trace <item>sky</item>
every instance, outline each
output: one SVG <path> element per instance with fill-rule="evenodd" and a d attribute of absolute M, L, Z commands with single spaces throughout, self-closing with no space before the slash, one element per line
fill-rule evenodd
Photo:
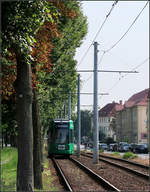
<path fill-rule="evenodd" d="M 98 75 L 98 93 L 106 93 L 109 95 L 98 96 L 98 103 L 99 109 L 103 107 L 107 104 L 114 101 L 118 103 L 121 99 L 123 103 L 127 100 L 134 94 L 139 92 L 149 87 L 149 3 L 134 24 L 129 31 L 119 43 L 112 49 L 108 52 L 103 55 L 103 51 L 107 50 L 118 41 L 121 37 L 127 30 L 132 23 L 140 12 L 146 3 L 146 1 L 119 1 L 114 7 L 111 13 L 108 17 L 100 32 L 95 40 L 98 44 L 98 70 L 109 70 L 138 71 L 138 73 L 133 73 L 129 74 L 121 73 L 122 74 L 117 73 L 99 72 Z M 92 43 L 96 34 L 100 28 L 111 8 L 114 1 L 82 1 L 82 10 L 84 15 L 87 16 L 88 28 L 88 32 L 81 46 L 77 48 L 75 58 L 78 61 L 77 70 L 93 70 L 94 64 L 94 47 Z M 93 73 L 80 73 L 81 77 L 81 93 L 93 93 Z M 81 109 L 86 109 L 93 110 L 93 96 L 81 94 Z M 82 59 L 85 54 L 84 60 Z M 86 51 L 88 53 L 85 55 Z M 92 106 L 85 106 L 90 105 Z"/>

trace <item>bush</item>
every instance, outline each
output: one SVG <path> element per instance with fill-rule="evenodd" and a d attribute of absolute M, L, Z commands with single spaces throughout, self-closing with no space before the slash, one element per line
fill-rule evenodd
<path fill-rule="evenodd" d="M 120 153 L 118 152 L 113 152 L 112 155 L 120 156 Z"/>
<path fill-rule="evenodd" d="M 138 156 L 131 152 L 126 152 L 125 154 L 124 152 L 123 159 L 132 159 Z"/>
<path fill-rule="evenodd" d="M 104 149 L 100 149 L 99 152 L 104 152 Z"/>

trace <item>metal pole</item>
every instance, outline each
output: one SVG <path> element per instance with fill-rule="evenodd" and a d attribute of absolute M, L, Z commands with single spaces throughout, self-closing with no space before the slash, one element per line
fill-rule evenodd
<path fill-rule="evenodd" d="M 99 148 L 98 143 L 99 139 L 98 122 L 98 74 L 97 55 L 98 50 L 97 49 L 98 43 L 96 42 L 94 42 L 94 113 L 93 122 L 94 128 L 94 132 L 93 137 L 94 135 L 93 142 L 94 146 L 93 147 L 93 162 L 94 164 L 98 164 L 99 160 Z"/>
<path fill-rule="evenodd" d="M 80 150 L 81 136 L 81 129 L 80 131 L 81 127 L 80 114 L 80 74 L 78 74 L 78 89 L 77 104 L 77 157 L 81 156 L 80 155 Z"/>
<path fill-rule="evenodd" d="M 68 103 L 69 105 L 68 115 L 68 119 L 71 120 L 71 91 L 69 91 Z"/>

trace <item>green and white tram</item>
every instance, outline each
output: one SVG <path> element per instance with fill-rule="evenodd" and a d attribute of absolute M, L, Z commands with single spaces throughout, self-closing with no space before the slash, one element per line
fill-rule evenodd
<path fill-rule="evenodd" d="M 57 120 L 52 120 L 50 124 L 50 127 L 48 131 L 48 156 L 57 155 L 64 155 L 68 156 L 74 153 L 74 145 L 73 141 L 74 135 L 74 127 L 73 122 L 72 120 L 68 120 L 56 119 Z"/>

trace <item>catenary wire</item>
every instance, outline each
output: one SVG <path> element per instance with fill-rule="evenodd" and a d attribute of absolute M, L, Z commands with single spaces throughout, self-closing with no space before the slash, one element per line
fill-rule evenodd
<path fill-rule="evenodd" d="M 122 40 L 132 27 L 139 17 L 144 10 L 148 4 L 148 0 L 147 2 L 143 8 L 134 20 L 127 30 L 115 44 L 108 49 L 102 52 L 105 53 L 103 54 L 101 59 L 100 60 L 99 65 L 101 63 L 104 55 L 112 49 Z M 113 87 L 110 88 L 111 91 L 118 83 L 119 83 L 121 79 L 128 75 L 129 74 L 126 74 L 118 79 L 120 80 L 116 82 L 113 86 Z M 145 61 L 143 62 L 134 68 L 132 70 L 137 68 L 144 64 L 148 59 L 145 59 L 147 60 L 143 60 Z M 91 78 L 93 74 L 92 75 L 91 74 L 89 78 L 88 76 L 88 80 L 87 78 L 85 81 L 86 84 Z M 100 97 L 102 97 L 101 95 Z"/>
<path fill-rule="evenodd" d="M 108 91 L 109 93 L 115 86 L 116 88 L 116 86 L 122 79 L 128 75 L 130 74 L 124 74 L 126 75 L 122 75 L 119 79 Z M 134 70 L 140 67 L 144 64 L 149 60 L 149 57 L 143 61 L 135 67 L 130 70 Z M 103 96 L 102 94 L 99 98 L 101 99 Z"/>
<path fill-rule="evenodd" d="M 146 7 L 148 5 L 149 1 L 147 1 L 147 2 L 144 6 L 140 12 L 136 17 L 127 30 L 116 43 L 109 48 L 110 49 L 104 50 L 105 53 L 110 51 L 111 50 L 115 47 L 116 47 L 116 46 L 126 35 L 132 27 L 139 17 Z"/>
<path fill-rule="evenodd" d="M 99 34 L 103 27 L 106 21 L 111 13 L 115 6 L 118 2 L 118 0 L 113 3 L 111 8 L 108 14 L 107 14 L 105 19 L 100 27 L 93 40 L 92 44 L 93 44 Z"/>
<path fill-rule="evenodd" d="M 127 30 L 115 44 L 108 49 L 106 50 L 102 50 L 103 52 L 103 54 L 98 64 L 99 65 L 102 61 L 103 58 L 106 53 L 107 53 L 117 45 L 125 36 L 129 31 L 134 24 L 137 20 L 148 4 L 149 1 L 147 1 L 147 2 L 144 6 L 140 12 L 136 17 L 132 23 Z M 86 83 L 92 78 L 93 74 L 92 74 L 88 77 L 89 78 L 85 80 L 85 84 Z M 95 37 L 96 37 L 97 37 L 98 33 L 97 33 Z M 119 83 L 115 83 L 115 87 L 117 84 Z M 111 9 L 110 12 L 112 11 Z M 96 38 L 93 39 L 95 40 Z M 125 77 L 127 74 L 124 76 Z M 103 24 L 102 25 L 103 27 Z"/>
<path fill-rule="evenodd" d="M 147 2 L 140 12 L 136 17 L 132 23 L 127 30 L 117 42 L 112 46 L 108 49 L 104 51 L 103 50 L 104 54 L 107 53 L 117 45 L 125 36 L 129 31 L 134 24 L 137 20 L 148 4 L 149 1 L 147 1 Z M 117 85 L 122 79 L 123 78 L 127 76 L 129 74 L 124 74 L 126 75 L 121 76 L 121 78 L 119 78 L 119 79 L 108 91 L 108 92 L 112 90 L 113 88 L 117 86 Z M 149 58 L 145 59 L 144 61 L 134 68 L 131 70 L 135 70 L 136 69 L 145 63 Z M 99 97 L 102 98 L 102 96 Z"/>
<path fill-rule="evenodd" d="M 136 18 L 126 32 L 119 40 L 119 41 L 118 41 L 109 49 L 105 51 L 102 51 L 105 53 L 109 51 L 116 46 L 119 42 L 120 41 L 121 41 L 121 40 L 127 33 L 132 26 L 138 18 L 145 8 L 147 6 L 148 2 L 146 4 Z M 119 79 L 109 90 L 110 91 L 119 83 L 121 79 L 128 75 L 129 74 L 126 74 L 120 78 Z M 136 67 L 131 70 L 134 70 L 139 67 L 143 64 L 147 61 L 147 59 L 143 62 L 142 63 L 142 64 L 140 64 Z M 102 97 L 101 95 L 100 98 Z"/>
<path fill-rule="evenodd" d="M 98 31 L 95 36 L 92 42 L 84 54 L 79 63 L 77 66 L 80 66 L 83 61 L 89 50 L 93 44 L 93 43 L 96 39 L 102 29 L 104 25 L 111 13 L 115 6 L 118 2 L 118 0 L 116 0 L 112 5 L 112 6 L 109 12 L 106 16 Z"/>

